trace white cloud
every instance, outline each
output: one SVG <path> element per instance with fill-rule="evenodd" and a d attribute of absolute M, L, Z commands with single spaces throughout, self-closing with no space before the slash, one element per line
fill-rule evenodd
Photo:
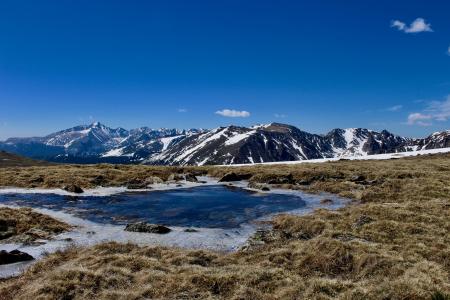
<path fill-rule="evenodd" d="M 394 106 L 387 108 L 388 111 L 395 112 L 400 110 L 404 107 L 401 105 L 394 105 Z"/>
<path fill-rule="evenodd" d="M 403 31 L 405 29 L 406 25 L 406 24 L 398 20 L 395 20 L 391 22 L 391 27 L 397 28 L 399 30 Z"/>
<path fill-rule="evenodd" d="M 406 33 L 413 33 L 428 32 L 432 32 L 431 24 L 426 22 L 423 18 L 416 18 L 408 27 L 404 22 L 397 20 L 395 20 L 391 22 L 391 27 L 397 28 L 400 31 L 402 31 Z"/>
<path fill-rule="evenodd" d="M 428 126 L 432 125 L 432 121 L 439 121 L 444 122 L 450 120 L 450 95 L 448 95 L 446 99 L 442 101 L 433 101 L 429 102 L 425 110 L 422 112 L 411 113 L 408 117 L 407 124 L 411 125 L 415 125 L 415 124 L 423 126 Z"/>
<path fill-rule="evenodd" d="M 450 95 L 448 95 L 445 101 L 434 101 L 430 102 L 429 107 L 428 105 L 427 111 L 432 115 L 435 120 L 440 121 L 446 121 L 450 119 Z"/>
<path fill-rule="evenodd" d="M 427 121 L 431 119 L 432 119 L 432 117 L 431 115 L 427 115 L 420 113 L 411 113 L 410 115 L 409 113 L 407 124 L 412 125 L 429 126 L 432 124 L 429 122 L 425 122 Z"/>
<path fill-rule="evenodd" d="M 177 111 L 180 113 L 186 113 L 188 110 L 184 108 L 179 108 Z"/>
<path fill-rule="evenodd" d="M 247 111 L 240 111 L 231 109 L 225 109 L 217 111 L 214 113 L 217 114 L 221 115 L 225 117 L 249 117 L 250 115 L 251 114 Z"/>

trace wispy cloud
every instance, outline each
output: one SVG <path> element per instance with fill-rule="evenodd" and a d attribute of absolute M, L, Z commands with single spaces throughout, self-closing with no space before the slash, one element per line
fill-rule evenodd
<path fill-rule="evenodd" d="M 446 99 L 442 101 L 433 101 L 429 102 L 426 108 L 421 112 L 417 112 L 409 114 L 407 124 L 412 125 L 431 126 L 433 121 L 437 121 L 444 122 L 450 120 L 450 95 L 448 95 Z"/>
<path fill-rule="evenodd" d="M 388 111 L 395 112 L 400 110 L 404 107 L 401 105 L 393 105 L 395 106 L 389 107 L 386 109 Z"/>
<path fill-rule="evenodd" d="M 432 120 L 432 116 L 421 113 L 412 113 L 408 115 L 408 117 L 407 124 L 411 125 L 430 126 L 433 124 L 428 120 Z"/>
<path fill-rule="evenodd" d="M 432 28 L 430 23 L 426 23 L 425 19 L 421 18 L 416 18 L 409 26 L 405 23 L 399 20 L 393 20 L 391 23 L 391 27 L 395 28 L 406 33 L 412 33 L 429 32 L 433 32 Z"/>
<path fill-rule="evenodd" d="M 224 109 L 222 110 L 216 111 L 215 114 L 221 115 L 225 117 L 249 117 L 250 115 L 251 114 L 247 111 L 241 111 L 230 109 Z"/>
<path fill-rule="evenodd" d="M 188 110 L 185 108 L 180 108 L 176 110 L 180 113 L 186 113 Z"/>

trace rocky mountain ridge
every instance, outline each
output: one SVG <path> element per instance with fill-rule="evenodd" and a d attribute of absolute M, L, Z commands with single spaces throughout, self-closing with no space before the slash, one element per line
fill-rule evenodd
<path fill-rule="evenodd" d="M 33 158 L 57 162 L 82 163 L 141 163 L 157 165 L 190 165 L 235 164 L 303 160 L 323 158 L 359 156 L 450 147 L 450 130 L 434 133 L 423 139 L 415 139 L 398 136 L 384 130 L 380 132 L 362 128 L 334 129 L 324 135 L 312 134 L 286 124 L 274 123 L 249 127 L 234 126 L 220 127 L 212 130 L 194 129 L 187 130 L 167 129 L 153 129 L 146 127 L 129 130 L 118 128 L 114 129 L 97 122 L 90 125 L 83 125 L 60 131 L 43 137 L 21 138 L 12 138 L 0 143 L 0 149 Z"/>

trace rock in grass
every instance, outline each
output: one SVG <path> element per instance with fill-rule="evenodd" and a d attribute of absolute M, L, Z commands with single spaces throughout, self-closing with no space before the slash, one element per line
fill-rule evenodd
<path fill-rule="evenodd" d="M 125 226 L 125 231 L 133 232 L 154 233 L 161 234 L 165 234 L 170 233 L 171 229 L 165 226 L 157 224 L 151 224 L 144 222 L 139 222 L 137 223 L 129 224 Z"/>
<path fill-rule="evenodd" d="M 0 231 L 7 231 L 12 227 L 13 229 L 16 225 L 16 221 L 15 220 L 7 219 L 0 219 Z"/>
<path fill-rule="evenodd" d="M 233 172 L 230 172 L 226 174 L 218 181 L 221 182 L 227 182 L 236 181 L 247 180 L 251 178 L 252 176 L 252 174 L 237 174 Z"/>
<path fill-rule="evenodd" d="M 178 174 L 171 173 L 173 174 L 170 174 L 167 180 L 168 181 L 181 181 L 185 178 L 184 177 Z"/>
<path fill-rule="evenodd" d="M 147 183 L 143 180 L 139 179 L 132 179 L 126 183 L 128 184 L 126 185 L 127 189 L 145 189 L 147 187 Z"/>
<path fill-rule="evenodd" d="M 30 255 L 24 252 L 22 252 L 18 250 L 14 250 L 10 252 L 3 250 L 1 251 L 0 252 L 0 265 L 10 264 L 20 262 L 33 260 L 34 258 Z"/>
<path fill-rule="evenodd" d="M 252 182 L 251 181 L 248 185 L 249 188 L 258 189 L 262 191 L 270 191 L 270 189 L 267 185 L 260 183 Z"/>
<path fill-rule="evenodd" d="M 350 181 L 354 182 L 358 182 L 363 181 L 367 178 L 366 177 L 362 175 L 353 175 L 350 179 Z"/>
<path fill-rule="evenodd" d="M 147 185 L 154 184 L 161 184 L 165 182 L 160 178 L 156 176 L 152 176 L 147 178 L 146 178 L 145 182 Z"/>
<path fill-rule="evenodd" d="M 91 183 L 97 186 L 102 186 L 102 185 L 107 183 L 107 179 L 102 175 L 98 175 L 89 181 L 91 182 Z"/>
<path fill-rule="evenodd" d="M 68 192 L 75 193 L 80 194 L 78 193 L 82 193 L 84 192 L 82 188 L 74 184 L 70 184 L 65 186 L 64 187 L 63 189 Z"/>
<path fill-rule="evenodd" d="M 189 173 L 185 175 L 185 180 L 189 182 L 198 182 L 198 180 L 194 174 Z"/>
<path fill-rule="evenodd" d="M 0 240 L 6 239 L 15 235 L 16 233 L 15 228 L 9 228 L 5 230 L 0 230 Z"/>

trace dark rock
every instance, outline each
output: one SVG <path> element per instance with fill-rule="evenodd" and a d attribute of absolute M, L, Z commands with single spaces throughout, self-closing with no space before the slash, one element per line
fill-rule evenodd
<path fill-rule="evenodd" d="M 165 182 L 160 178 L 156 176 L 152 176 L 147 178 L 146 178 L 145 182 L 147 185 L 152 184 L 161 184 Z"/>
<path fill-rule="evenodd" d="M 22 252 L 18 250 L 14 250 L 10 252 L 3 250 L 1 251 L 0 252 L 0 265 L 9 264 L 20 262 L 33 260 L 34 258 L 30 255 L 24 252 Z"/>
<path fill-rule="evenodd" d="M 312 183 L 310 182 L 312 181 L 308 180 L 302 179 L 304 180 L 298 180 L 296 183 L 296 184 L 301 185 L 309 185 Z"/>
<path fill-rule="evenodd" d="M 255 182 L 250 182 L 248 185 L 249 188 L 262 190 L 263 191 L 270 191 L 270 188 L 264 184 Z"/>
<path fill-rule="evenodd" d="M 44 177 L 41 175 L 35 178 L 33 178 L 29 181 L 32 183 L 43 183 L 44 181 Z"/>
<path fill-rule="evenodd" d="M 334 201 L 330 199 L 324 199 L 320 200 L 320 202 L 321 204 L 330 205 L 334 203 Z"/>
<path fill-rule="evenodd" d="M 185 180 L 191 182 L 198 182 L 198 180 L 194 174 L 189 173 L 185 175 Z"/>
<path fill-rule="evenodd" d="M 183 185 L 181 184 L 176 184 L 176 187 L 183 187 Z"/>
<path fill-rule="evenodd" d="M 99 175 L 97 176 L 90 181 L 93 184 L 99 186 L 103 185 L 107 182 L 106 178 L 102 175 Z"/>
<path fill-rule="evenodd" d="M 126 185 L 127 189 L 143 189 L 147 188 L 145 184 L 133 184 L 129 183 Z"/>
<path fill-rule="evenodd" d="M 5 231 L 9 230 L 10 227 L 15 227 L 16 225 L 16 221 L 14 220 L 10 220 L 0 219 L 0 231 Z"/>
<path fill-rule="evenodd" d="M 129 181 L 128 181 L 126 186 L 128 190 L 129 189 L 145 189 L 147 186 L 146 182 L 144 180 L 138 179 L 133 179 Z"/>
<path fill-rule="evenodd" d="M 82 188 L 74 184 L 70 184 L 65 186 L 64 187 L 63 189 L 69 192 L 74 193 L 82 193 L 84 192 Z"/>
<path fill-rule="evenodd" d="M 219 178 L 219 182 L 227 182 L 236 181 L 247 180 L 251 178 L 252 176 L 252 174 L 237 174 L 233 172 L 230 172 L 226 174 L 220 179 Z"/>
<path fill-rule="evenodd" d="M 191 228 L 187 228 L 183 231 L 186 232 L 193 233 L 194 232 L 198 232 L 198 230 Z"/>
<path fill-rule="evenodd" d="M 365 181 L 366 179 L 366 177 L 362 175 L 355 175 L 351 177 L 350 180 L 350 181 L 355 182 Z"/>
<path fill-rule="evenodd" d="M 6 239 L 13 236 L 16 232 L 15 229 L 10 229 L 8 230 L 0 231 L 0 240 Z"/>
<path fill-rule="evenodd" d="M 173 174 L 170 174 L 167 180 L 168 181 L 180 181 L 184 179 L 185 178 L 181 175 L 172 173 Z"/>
<path fill-rule="evenodd" d="M 143 222 L 137 222 L 139 223 L 135 223 L 126 225 L 125 231 L 136 232 L 155 233 L 160 234 L 164 234 L 168 233 L 172 230 L 171 229 L 165 226 L 156 224 L 151 224 Z"/>

